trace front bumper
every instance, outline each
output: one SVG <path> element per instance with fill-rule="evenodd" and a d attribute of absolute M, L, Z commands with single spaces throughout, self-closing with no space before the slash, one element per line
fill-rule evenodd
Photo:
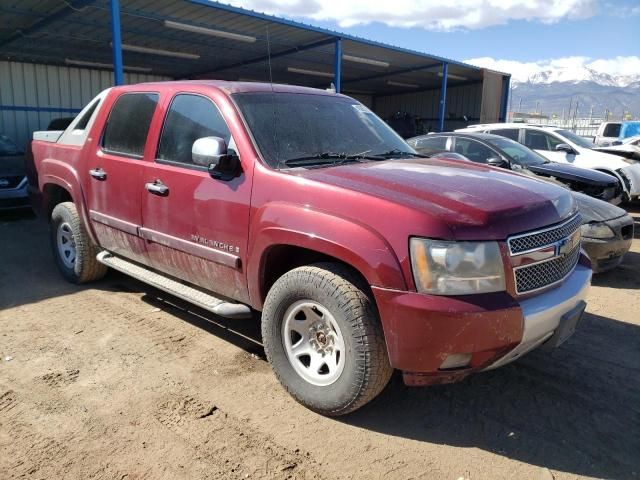
<path fill-rule="evenodd" d="M 634 234 L 633 218 L 629 215 L 625 215 L 621 217 L 604 222 L 613 232 L 615 236 L 610 239 L 599 239 L 582 236 L 582 246 L 591 261 L 593 272 L 597 273 L 612 269 L 620 264 L 624 256 L 629 250 L 631 246 Z"/>
<path fill-rule="evenodd" d="M 16 188 L 12 188 L 8 189 L 4 188 L 0 188 L 0 211 L 30 208 L 30 204 L 27 189 L 27 179 L 25 177 Z"/>
<path fill-rule="evenodd" d="M 385 335 L 390 362 L 393 367 L 403 371 L 405 382 L 410 385 L 424 385 L 457 381 L 475 371 L 498 367 L 510 362 L 542 344 L 551 337 L 559 324 L 561 317 L 585 300 L 591 278 L 591 269 L 579 262 L 571 275 L 559 286 L 533 297 L 517 301 L 505 292 L 482 295 L 454 297 L 442 297 L 390 290 L 373 287 Z M 470 360 L 465 367 L 454 369 L 440 369 L 449 355 L 470 355 Z"/>
<path fill-rule="evenodd" d="M 522 339 L 518 346 L 501 358 L 490 365 L 487 369 L 497 368 L 513 361 L 530 351 L 541 345 L 552 336 L 559 324 L 561 317 L 572 310 L 580 303 L 585 301 L 590 284 L 592 273 L 591 269 L 579 263 L 569 278 L 559 287 L 537 296 L 524 300 L 520 302 L 524 323 Z"/>
<path fill-rule="evenodd" d="M 640 163 L 634 163 L 629 165 L 618 170 L 617 171 L 622 178 L 623 182 L 623 187 L 630 197 L 635 197 L 640 196 Z"/>

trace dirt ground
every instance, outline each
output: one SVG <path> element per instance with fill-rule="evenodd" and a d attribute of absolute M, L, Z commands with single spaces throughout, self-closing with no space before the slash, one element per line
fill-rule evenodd
<path fill-rule="evenodd" d="M 97 479 L 256 479 L 497 479 L 640 478 L 640 208 L 635 207 L 636 239 L 623 267 L 596 277 L 589 298 L 588 313 L 575 336 L 553 354 L 534 353 L 503 369 L 474 376 L 459 384 L 420 389 L 406 388 L 397 377 L 374 403 L 343 419 L 322 418 L 298 405 L 280 387 L 264 359 L 257 321 L 225 321 L 186 305 L 125 276 L 112 272 L 102 281 L 82 288 L 65 283 L 56 271 L 49 249 L 46 225 L 28 215 L 0 215 L 0 478 L 56 479 L 60 478 Z"/>

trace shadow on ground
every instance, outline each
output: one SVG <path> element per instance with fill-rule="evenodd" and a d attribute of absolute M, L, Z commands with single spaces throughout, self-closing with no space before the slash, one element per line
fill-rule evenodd
<path fill-rule="evenodd" d="M 342 420 L 350 424 L 385 434 L 426 442 L 487 450 L 522 462 L 580 475 L 587 475 L 599 478 L 638 478 L 640 472 L 640 327 L 589 314 L 584 319 L 579 331 L 559 349 L 552 353 L 533 352 L 516 363 L 495 371 L 478 374 L 459 384 L 419 389 L 404 387 L 399 377 L 370 405 Z"/>

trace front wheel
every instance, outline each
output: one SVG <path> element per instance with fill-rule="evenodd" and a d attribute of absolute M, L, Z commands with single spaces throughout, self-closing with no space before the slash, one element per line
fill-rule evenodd
<path fill-rule="evenodd" d="M 279 278 L 268 293 L 262 316 L 262 333 L 266 354 L 279 381 L 296 400 L 308 408 L 324 415 L 339 416 L 356 410 L 377 396 L 388 383 L 393 370 L 390 366 L 380 323 L 374 304 L 361 280 L 347 268 L 338 264 L 324 263 L 294 269 Z"/>

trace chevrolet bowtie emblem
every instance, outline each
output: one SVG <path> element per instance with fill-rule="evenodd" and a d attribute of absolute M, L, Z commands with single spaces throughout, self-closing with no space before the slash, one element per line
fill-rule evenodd
<path fill-rule="evenodd" d="M 556 245 L 555 252 L 556 256 L 564 256 L 573 250 L 575 246 L 579 243 L 580 239 L 580 232 L 578 229 L 572 236 L 568 237 L 556 242 L 555 247 Z"/>

